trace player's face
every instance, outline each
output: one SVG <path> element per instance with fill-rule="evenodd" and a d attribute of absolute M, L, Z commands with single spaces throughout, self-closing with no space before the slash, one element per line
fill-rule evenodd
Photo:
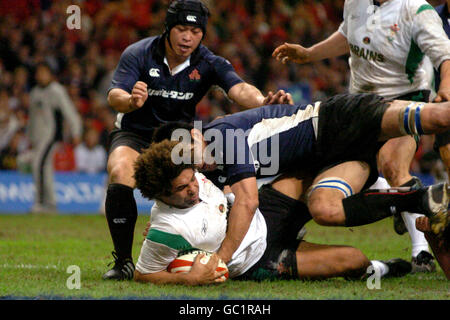
<path fill-rule="evenodd" d="M 199 45 L 202 39 L 203 35 L 202 29 L 194 26 L 182 25 L 176 25 L 171 29 L 170 34 L 170 39 L 172 47 L 176 55 L 185 58 L 189 57 L 192 53 Z"/>
<path fill-rule="evenodd" d="M 188 208 L 193 206 L 199 202 L 199 186 L 193 169 L 186 169 L 181 172 L 181 174 L 172 181 L 172 186 L 171 195 L 167 197 L 165 196 L 161 196 L 161 200 L 167 204 L 174 207 L 183 209 L 184 208 Z"/>
<path fill-rule="evenodd" d="M 44 66 L 39 66 L 36 71 L 36 73 L 35 77 L 37 82 L 40 86 L 44 86 L 48 85 L 51 81 L 52 77 L 51 72 Z"/>

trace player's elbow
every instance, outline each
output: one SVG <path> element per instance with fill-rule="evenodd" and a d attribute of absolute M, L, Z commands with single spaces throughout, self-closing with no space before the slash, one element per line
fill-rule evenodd
<path fill-rule="evenodd" d="M 144 283 L 152 282 L 153 283 L 152 279 L 148 274 L 144 274 L 140 272 L 137 270 L 135 270 L 134 275 L 134 281 Z"/>
<path fill-rule="evenodd" d="M 112 108 L 113 104 L 113 95 L 112 91 L 114 90 L 110 90 L 108 93 L 107 98 L 108 106 L 109 104 Z"/>
<path fill-rule="evenodd" d="M 134 275 L 134 281 L 139 282 L 145 282 L 143 277 L 143 273 L 142 275 L 139 271 L 135 270 Z"/>
<path fill-rule="evenodd" d="M 253 215 L 256 211 L 259 205 L 259 202 L 257 198 L 255 199 L 250 199 L 246 202 L 245 206 L 246 206 L 247 211 Z"/>

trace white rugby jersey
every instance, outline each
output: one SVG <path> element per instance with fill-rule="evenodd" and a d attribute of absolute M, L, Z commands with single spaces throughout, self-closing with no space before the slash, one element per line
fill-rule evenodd
<path fill-rule="evenodd" d="M 168 265 L 174 260 L 181 251 L 193 248 L 214 252 L 218 250 L 225 237 L 227 226 L 227 200 L 223 192 L 219 189 L 201 173 L 196 173 L 196 177 L 199 184 L 199 197 L 201 202 L 191 208 L 181 209 L 171 207 L 157 200 L 151 210 L 151 227 L 142 247 L 138 261 L 135 268 L 143 274 L 159 272 L 167 269 Z M 227 264 L 230 277 L 235 277 L 245 272 L 261 258 L 266 248 L 266 242 L 267 228 L 264 218 L 258 209 L 254 216 L 249 229 L 244 239 L 238 249 L 233 255 L 231 261 Z"/>
<path fill-rule="evenodd" d="M 350 48 L 350 55 L 349 64 L 351 68 L 350 93 L 367 92 L 376 93 L 387 98 L 393 98 L 411 92 L 419 90 L 430 89 L 430 80 L 433 75 L 427 75 L 427 69 L 425 55 L 429 57 L 434 67 L 438 69 L 443 61 L 450 59 L 450 41 L 443 30 L 442 22 L 434 8 L 427 2 L 423 0 L 390 0 L 378 6 L 373 5 L 373 0 L 346 0 L 344 7 L 344 19 L 338 31 L 346 37 Z"/>

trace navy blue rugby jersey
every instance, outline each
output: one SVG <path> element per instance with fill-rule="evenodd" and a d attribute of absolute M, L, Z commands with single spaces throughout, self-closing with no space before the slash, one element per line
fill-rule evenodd
<path fill-rule="evenodd" d="M 119 113 L 117 117 L 116 126 L 121 129 L 128 130 L 149 138 L 154 128 L 164 123 L 175 121 L 181 121 L 190 122 L 194 120 L 196 108 L 198 103 L 213 85 L 218 85 L 226 92 L 236 84 L 244 81 L 238 76 L 233 67 L 226 59 L 215 55 L 207 48 L 201 44 L 190 57 L 190 65 L 175 75 L 171 75 L 168 66 L 164 63 L 165 49 L 164 45 L 165 37 L 161 35 L 143 39 L 127 47 L 122 54 L 118 65 L 115 71 L 109 90 L 119 88 L 131 93 L 133 87 L 138 80 L 147 83 L 149 97 L 141 108 L 125 114 Z"/>
<path fill-rule="evenodd" d="M 207 149 L 215 158 L 219 169 L 206 175 L 218 186 L 231 185 L 247 177 L 263 178 L 298 169 L 299 167 L 314 170 L 316 164 L 314 160 L 315 154 L 318 123 L 318 107 L 319 103 L 306 105 L 270 105 L 252 109 L 229 115 L 211 122 L 203 128 L 204 137 L 208 145 Z"/>

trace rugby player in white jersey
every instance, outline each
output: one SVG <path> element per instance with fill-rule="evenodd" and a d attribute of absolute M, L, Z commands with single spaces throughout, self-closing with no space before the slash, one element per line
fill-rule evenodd
<path fill-rule="evenodd" d="M 346 0 L 344 7 L 344 20 L 338 30 L 325 40 L 316 44 L 309 48 L 305 48 L 300 45 L 286 43 L 274 49 L 273 56 L 284 63 L 291 61 L 299 63 L 308 63 L 350 53 L 349 65 L 351 73 L 349 93 L 369 92 L 377 94 L 389 99 L 409 100 L 428 102 L 430 94 L 430 76 L 427 72 L 429 60 L 441 74 L 441 81 L 437 96 L 439 101 L 450 100 L 450 42 L 442 28 L 442 22 L 432 6 L 423 0 Z M 410 175 L 409 168 L 416 150 L 416 141 L 410 136 L 389 140 L 380 151 L 379 158 L 381 171 L 391 186 L 405 186 L 420 187 L 420 180 Z M 409 230 L 412 243 L 412 259 L 414 271 L 434 271 L 435 267 L 425 237 L 415 227 L 415 220 L 419 215 L 403 214 L 394 215 L 394 226 L 397 233 L 402 234 Z"/>
<path fill-rule="evenodd" d="M 136 266 L 135 281 L 159 284 L 178 283 L 189 285 L 207 284 L 225 281 L 221 276 L 225 273 L 215 271 L 220 257 L 214 254 L 208 264 L 199 263 L 200 255 L 196 258 L 190 273 L 171 273 L 167 271 L 168 265 L 183 251 L 195 248 L 216 253 L 225 237 L 227 226 L 228 205 L 232 203 L 232 196 L 228 197 L 201 173 L 196 172 L 194 165 L 172 163 L 172 152 L 179 142 L 165 140 L 159 143 L 155 143 L 138 157 L 135 166 L 136 185 L 145 197 L 156 200 L 151 212 L 150 225 Z M 298 200 L 303 189 L 302 182 L 292 177 L 285 177 L 263 187 L 260 192 L 260 210 L 257 210 L 244 239 L 227 264 L 230 278 L 243 280 L 308 279 L 321 279 L 340 276 L 350 279 L 361 279 L 370 265 L 382 276 L 402 276 L 411 271 L 411 263 L 401 259 L 392 259 L 388 261 L 371 261 L 358 249 L 347 246 L 313 244 L 302 240 L 304 223 L 312 219 L 305 204 Z"/>

